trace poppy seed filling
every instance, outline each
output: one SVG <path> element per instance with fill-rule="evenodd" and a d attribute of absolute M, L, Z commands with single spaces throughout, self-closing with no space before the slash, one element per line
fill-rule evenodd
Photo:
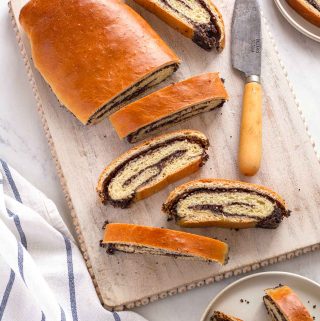
<path fill-rule="evenodd" d="M 194 26 L 195 32 L 192 40 L 198 45 L 202 48 L 206 50 L 210 50 L 213 48 L 219 49 L 219 40 L 221 36 L 221 31 L 219 26 L 217 23 L 217 18 L 210 9 L 208 5 L 205 0 L 194 0 L 194 8 L 185 0 L 158 0 L 167 10 L 172 12 L 176 14 Z"/>
<path fill-rule="evenodd" d="M 271 316 L 273 320 L 281 321 L 285 321 L 287 320 L 276 304 L 275 304 L 270 296 L 267 295 L 263 297 L 263 299 L 264 303 L 268 312 Z"/>
<path fill-rule="evenodd" d="M 227 318 L 220 314 L 216 313 L 215 312 L 215 316 L 214 314 L 210 319 L 210 321 L 230 321 L 230 318 Z"/>
<path fill-rule="evenodd" d="M 143 139 L 149 135 L 159 132 L 159 131 L 167 128 L 184 121 L 200 113 L 208 112 L 214 109 L 219 108 L 223 106 L 225 101 L 221 99 L 219 100 L 212 100 L 208 101 L 195 105 L 189 107 L 185 109 L 160 119 L 159 120 L 147 125 L 140 128 L 135 131 L 127 136 L 126 138 L 129 143 L 133 143 Z"/>
<path fill-rule="evenodd" d="M 254 221 L 256 227 L 272 229 L 278 227 L 284 217 L 289 216 L 289 213 L 281 203 L 268 195 L 248 189 L 242 188 L 209 187 L 205 188 L 199 187 L 185 192 L 178 196 L 170 203 L 164 205 L 164 210 L 173 218 L 177 221 L 185 219 L 189 221 L 195 219 L 200 222 L 202 221 L 218 220 L 222 217 L 228 217 L 245 221 Z"/>
<path fill-rule="evenodd" d="M 177 258 L 183 258 L 192 259 L 193 257 L 192 255 L 184 254 L 177 252 L 172 252 L 157 248 L 148 247 L 134 244 L 114 243 L 110 243 L 106 244 L 102 244 L 101 247 L 106 248 L 106 252 L 110 255 L 112 255 L 116 253 L 117 252 L 132 253 L 141 254 L 150 254 L 163 256 L 167 256 Z"/>
<path fill-rule="evenodd" d="M 193 162 L 200 159 L 200 167 L 204 164 L 208 158 L 206 151 L 208 146 L 208 142 L 195 136 L 177 136 L 162 142 L 133 155 L 113 169 L 104 182 L 103 187 L 104 199 L 116 207 L 126 208 L 130 206 L 134 200 L 137 191 L 149 184 L 155 184 L 160 182 L 181 169 L 189 165 Z"/>
<path fill-rule="evenodd" d="M 117 110 L 124 105 L 128 103 L 137 96 L 141 94 L 150 88 L 158 84 L 164 80 L 179 68 L 178 63 L 174 63 L 169 65 L 165 66 L 142 79 L 108 102 L 97 110 L 89 119 L 88 124 L 94 123 L 100 120 L 100 119 L 113 113 Z"/>
<path fill-rule="evenodd" d="M 320 5 L 319 1 L 315 0 L 306 0 L 307 2 L 317 10 L 320 11 Z"/>

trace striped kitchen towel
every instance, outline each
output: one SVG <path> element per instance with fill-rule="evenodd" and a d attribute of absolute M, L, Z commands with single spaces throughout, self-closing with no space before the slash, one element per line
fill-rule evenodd
<path fill-rule="evenodd" d="M 82 256 L 66 226 L 62 220 L 54 204 L 42 193 L 34 187 L 3 161 L 0 161 L 0 321 L 90 321 L 141 321 L 146 319 L 132 312 L 125 312 L 113 313 L 106 310 L 101 306 Z"/>

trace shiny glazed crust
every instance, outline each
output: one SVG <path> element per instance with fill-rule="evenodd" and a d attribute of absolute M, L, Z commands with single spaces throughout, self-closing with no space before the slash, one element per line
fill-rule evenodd
<path fill-rule="evenodd" d="M 167 66 L 179 63 L 179 59 L 149 25 L 134 11 L 121 0 L 72 0 L 68 1 L 50 0 L 31 0 L 21 10 L 19 20 L 30 40 L 34 64 L 48 83 L 62 104 L 66 106 L 82 123 L 86 124 L 95 113 L 104 105 L 147 76 Z"/>
<path fill-rule="evenodd" d="M 305 0 L 287 0 L 288 4 L 298 13 L 311 23 L 319 27 L 320 27 L 320 12 Z"/>
<path fill-rule="evenodd" d="M 191 255 L 201 258 L 202 260 L 215 261 L 225 265 L 228 257 L 228 245 L 225 243 L 215 239 L 179 231 L 164 229 L 155 227 L 151 227 L 129 224 L 113 223 L 107 225 L 106 228 L 102 244 L 115 244 L 119 243 L 150 247 L 167 251 L 171 251 L 187 255 Z"/>
<path fill-rule="evenodd" d="M 193 25 L 184 21 L 176 16 L 172 14 L 151 0 L 133 0 L 137 3 L 142 6 L 147 10 L 151 12 L 170 26 L 178 31 L 183 35 L 191 39 L 194 39 L 195 30 Z M 223 19 L 221 14 L 218 9 L 211 0 L 208 1 L 210 8 L 218 18 L 217 23 L 220 29 L 221 35 L 219 42 L 219 46 L 218 51 L 222 51 L 225 46 L 225 31 Z"/>
<path fill-rule="evenodd" d="M 297 296 L 292 289 L 287 286 L 281 286 L 279 287 L 265 290 L 266 295 L 270 297 L 280 310 L 285 316 L 288 321 L 312 321 L 313 319 L 310 314 Z"/>
<path fill-rule="evenodd" d="M 207 73 L 192 77 L 186 80 L 170 85 L 128 105 L 113 114 L 109 118 L 119 137 L 122 139 L 141 128 L 154 122 L 185 109 L 189 106 L 207 101 L 220 99 L 224 101 L 228 99 L 228 94 L 218 73 Z"/>
<path fill-rule="evenodd" d="M 104 169 L 99 178 L 97 186 L 97 191 L 100 198 L 103 203 L 107 202 L 104 191 L 106 178 L 107 179 L 110 174 L 117 166 L 125 161 L 134 155 L 139 153 L 157 144 L 162 142 L 173 138 L 184 137 L 196 137 L 203 142 L 204 146 L 209 146 L 209 142 L 204 134 L 198 131 L 194 130 L 180 130 L 156 137 L 140 144 L 129 150 L 113 161 Z M 188 166 L 183 168 L 171 175 L 166 178 L 168 179 L 160 181 L 158 184 L 153 184 L 145 185 L 143 188 L 136 192 L 135 196 L 134 201 L 138 201 L 142 199 L 146 198 L 155 193 L 159 191 L 168 185 L 189 175 L 197 171 L 201 167 L 202 163 L 202 159 L 197 159 Z"/>

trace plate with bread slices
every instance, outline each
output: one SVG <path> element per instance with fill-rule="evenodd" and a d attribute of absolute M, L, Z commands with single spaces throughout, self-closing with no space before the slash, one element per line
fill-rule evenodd
<path fill-rule="evenodd" d="M 211 302 L 202 317 L 201 321 L 284 321 L 311 321 L 320 319 L 320 285 L 317 283 L 300 275 L 284 272 L 264 272 L 245 277 L 231 284 L 219 293 Z"/>
<path fill-rule="evenodd" d="M 310 38 L 316 41 L 320 42 L 320 0 L 274 0 L 279 10 L 288 22 L 299 31 Z"/>

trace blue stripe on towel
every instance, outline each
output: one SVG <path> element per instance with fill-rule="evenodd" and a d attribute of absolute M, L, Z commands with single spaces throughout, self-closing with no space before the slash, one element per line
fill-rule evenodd
<path fill-rule="evenodd" d="M 62 233 L 62 235 L 64 239 L 66 248 L 67 256 L 68 277 L 69 281 L 69 289 L 70 299 L 71 309 L 73 320 L 74 321 L 78 321 L 77 308 L 76 298 L 75 291 L 75 282 L 74 277 L 73 266 L 72 249 L 70 240 L 64 235 Z"/>
<path fill-rule="evenodd" d="M 41 315 L 42 313 L 41 317 L 41 321 L 45 321 L 46 319 L 45 315 L 43 311 L 41 311 Z"/>
<path fill-rule="evenodd" d="M 10 217 L 13 217 L 14 221 L 15 224 L 19 234 L 22 245 L 27 249 L 27 240 L 24 232 L 22 228 L 19 216 L 14 213 L 8 209 L 7 210 L 7 211 Z"/>
<path fill-rule="evenodd" d="M 23 267 L 24 261 L 23 248 L 20 242 L 18 242 L 18 266 L 20 274 L 24 282 L 25 282 Z"/>
<path fill-rule="evenodd" d="M 113 316 L 115 321 L 121 321 L 121 319 L 118 313 L 117 312 L 113 312 Z"/>
<path fill-rule="evenodd" d="M 12 176 L 9 168 L 7 164 L 7 163 L 0 159 L 0 161 L 1 163 L 7 178 L 12 190 L 16 200 L 22 203 L 22 200 L 18 190 Z"/>
<path fill-rule="evenodd" d="M 12 289 L 15 277 L 15 273 L 11 268 L 11 271 L 8 283 L 5 290 L 0 306 L 0 321 L 2 320 L 4 313 L 9 297 L 10 293 Z"/>
<path fill-rule="evenodd" d="M 65 313 L 62 307 L 60 305 L 61 315 L 61 321 L 66 321 L 66 318 Z"/>
<path fill-rule="evenodd" d="M 15 224 L 19 234 L 21 242 L 17 242 L 18 250 L 18 266 L 20 274 L 24 282 L 25 282 L 23 266 L 24 264 L 24 252 L 23 246 L 26 250 L 27 248 L 27 240 L 24 232 L 22 228 L 20 220 L 18 216 L 8 209 L 7 210 L 9 217 L 13 217 L 14 221 Z"/>

